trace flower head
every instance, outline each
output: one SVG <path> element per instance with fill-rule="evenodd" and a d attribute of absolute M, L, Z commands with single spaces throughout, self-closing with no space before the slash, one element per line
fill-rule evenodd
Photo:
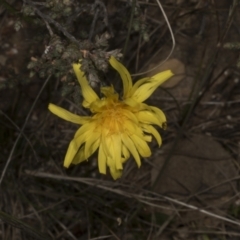
<path fill-rule="evenodd" d="M 162 142 L 159 133 L 152 125 L 156 125 L 162 128 L 166 122 L 166 118 L 163 112 L 159 108 L 142 103 L 155 91 L 155 89 L 174 74 L 169 70 L 157 74 L 152 77 L 144 78 L 138 81 L 133 85 L 131 77 L 129 73 L 125 67 L 112 56 L 109 61 L 112 67 L 117 70 L 121 77 L 123 82 L 123 93 L 121 98 L 115 91 L 113 86 L 107 87 L 101 87 L 101 92 L 103 96 L 100 98 L 90 86 L 83 72 L 80 70 L 81 64 L 73 64 L 73 68 L 81 87 L 84 100 L 82 105 L 87 108 L 92 112 L 92 116 L 79 116 L 71 113 L 64 109 L 53 104 L 49 104 L 49 110 L 56 115 L 65 120 L 81 125 L 75 134 L 73 139 L 70 143 L 64 161 L 64 165 L 67 169 L 71 163 L 78 164 L 86 160 L 98 149 L 98 167 L 100 173 L 106 174 L 108 165 L 111 174 L 114 179 L 118 178 L 122 175 L 123 164 L 132 154 L 139 168 L 141 164 L 140 157 L 148 157 L 152 154 L 147 142 L 152 142 L 152 136 L 154 136 L 160 146 Z"/>

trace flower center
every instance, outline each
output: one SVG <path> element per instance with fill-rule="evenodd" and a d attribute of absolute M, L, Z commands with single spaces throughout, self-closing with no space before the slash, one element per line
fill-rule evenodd
<path fill-rule="evenodd" d="M 96 114 L 96 118 L 98 122 L 98 125 L 102 127 L 100 128 L 107 130 L 108 134 L 112 135 L 113 134 L 121 132 L 123 132 L 124 128 L 124 122 L 125 122 L 127 118 L 123 113 L 123 104 L 119 102 L 113 102 L 115 103 L 107 104 L 108 105 L 103 107 L 102 111 Z"/>

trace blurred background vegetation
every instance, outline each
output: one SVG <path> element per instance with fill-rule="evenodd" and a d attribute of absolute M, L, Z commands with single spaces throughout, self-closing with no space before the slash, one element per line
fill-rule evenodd
<path fill-rule="evenodd" d="M 23 0 L 0 0 L 0 183 L 0 239 L 6 240 L 55 239 L 92 240 L 96 239 L 147 240 L 157 239 L 166 240 L 240 240 L 239 158 L 240 154 L 240 85 L 239 81 L 240 11 L 238 0 L 142 0 L 41 0 L 37 1 Z M 134 81 L 144 76 L 149 76 L 166 69 L 171 69 L 176 75 L 153 94 L 148 103 L 159 107 L 167 114 L 168 126 L 166 131 L 159 130 L 163 138 L 163 145 L 159 149 L 154 141 L 151 145 L 153 154 L 150 158 L 142 160 L 142 166 L 139 170 L 133 160 L 126 162 L 122 179 L 114 181 L 108 176 L 98 174 L 96 156 L 92 157 L 89 161 L 67 169 L 63 169 L 63 160 L 68 145 L 78 127 L 50 114 L 47 109 L 48 103 L 52 102 L 76 113 L 87 115 L 87 111 L 81 107 L 82 98 L 80 88 L 71 69 L 71 63 L 82 59 L 82 69 L 86 74 L 90 84 L 97 92 L 100 86 L 113 84 L 121 93 L 121 82 L 116 73 L 109 68 L 108 59 L 111 55 L 122 61 L 132 74 Z"/>

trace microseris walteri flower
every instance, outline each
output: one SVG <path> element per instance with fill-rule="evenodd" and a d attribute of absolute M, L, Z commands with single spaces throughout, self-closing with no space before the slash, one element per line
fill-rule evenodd
<path fill-rule="evenodd" d="M 94 152 L 98 150 L 98 168 L 100 173 L 107 174 L 107 166 L 111 174 L 114 179 L 121 177 L 124 163 L 132 156 L 135 160 L 138 167 L 142 166 L 140 157 L 148 157 L 152 154 L 147 142 L 152 142 L 152 136 L 155 138 L 159 146 L 162 144 L 161 136 L 153 125 L 163 128 L 166 123 L 166 119 L 165 115 L 159 108 L 143 103 L 159 86 L 174 74 L 169 70 L 161 72 L 151 77 L 147 77 L 139 80 L 134 84 L 128 71 L 124 66 L 113 57 L 110 57 L 109 62 L 112 67 L 120 74 L 123 84 L 123 92 L 121 96 L 115 91 L 113 86 L 101 87 L 101 97 L 97 95 L 88 82 L 84 73 L 80 70 L 81 63 L 73 63 L 73 69 L 76 75 L 82 91 L 82 95 L 84 99 L 82 105 L 90 110 L 92 116 L 79 116 L 53 104 L 49 104 L 49 110 L 60 118 L 80 125 L 80 126 L 69 145 L 64 161 L 64 165 L 67 169 L 71 164 L 78 164 L 88 159 Z"/>

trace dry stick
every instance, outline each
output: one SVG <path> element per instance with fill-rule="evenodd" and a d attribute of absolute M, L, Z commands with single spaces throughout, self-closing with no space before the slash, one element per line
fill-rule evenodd
<path fill-rule="evenodd" d="M 45 81 L 32 105 L 26 118 L 24 123 L 16 140 L 11 150 L 8 158 L 5 165 L 1 175 L 0 182 L 0 187 L 6 172 L 6 171 L 9 165 L 11 160 L 16 147 L 20 139 L 23 134 L 23 132 L 26 126 L 32 112 L 41 94 L 43 90 L 47 84 L 51 76 L 51 74 Z"/>
<path fill-rule="evenodd" d="M 91 26 L 89 36 L 89 40 L 90 42 L 93 36 L 94 31 L 97 19 L 98 19 L 99 11 L 99 9 L 97 9 L 94 16 Z"/>
<path fill-rule="evenodd" d="M 147 71 L 135 74 L 130 75 L 132 76 L 137 76 L 145 74 L 150 72 L 157 68 L 163 64 L 169 59 L 173 52 L 176 44 L 174 35 L 170 24 L 167 16 L 159 0 L 156 0 L 157 3 L 163 15 L 168 27 L 169 31 L 171 35 L 172 41 L 172 47 L 170 52 L 164 61 L 159 64 L 151 69 Z"/>
<path fill-rule="evenodd" d="M 166 158 L 166 160 L 163 167 L 161 172 L 158 175 L 153 185 L 155 185 L 159 180 L 160 179 L 164 169 L 171 158 L 172 154 L 176 148 L 180 139 L 184 132 L 184 130 L 192 112 L 194 108 L 199 101 L 199 96 L 196 96 L 186 113 L 183 119 L 183 122 L 178 134 L 169 153 Z M 208 77 L 210 77 L 214 67 L 214 61 L 218 55 L 219 49 L 217 49 L 217 50 L 213 55 L 211 63 L 207 70 L 202 83 L 199 87 L 200 90 L 201 88 L 206 81 Z M 199 209 L 198 208 L 193 206 L 195 208 L 189 207 L 191 208 L 199 211 L 206 214 L 207 211 Z M 211 214 L 207 214 L 207 215 L 212 216 L 216 216 L 216 214 L 212 213 Z M 236 5 L 233 6 L 235 7 L 231 13 L 232 14 L 233 14 L 236 7 Z M 230 15 L 230 22 L 233 17 L 233 15 Z M 224 36 L 225 36 L 228 30 L 228 28 L 223 35 Z M 219 216 L 219 219 L 221 219 L 224 217 Z M 232 222 L 232 220 L 228 220 L 228 222 Z M 185 202 L 181 205 L 184 206 Z M 220 38 L 223 39 L 223 38 L 224 37 Z M 240 225 L 240 223 L 237 224 Z"/>
<path fill-rule="evenodd" d="M 39 16 L 49 23 L 51 23 L 60 31 L 70 40 L 75 43 L 79 45 L 80 47 L 80 44 L 78 40 L 72 35 L 68 32 L 57 22 L 47 15 L 46 15 L 39 10 L 38 9 L 38 8 L 34 6 L 34 5 L 31 1 L 27 0 L 24 0 L 24 2 L 25 2 L 31 6 Z"/>
<path fill-rule="evenodd" d="M 186 127 L 186 125 L 189 120 L 191 114 L 197 102 L 198 98 L 198 96 L 196 96 L 196 97 L 192 102 L 189 108 L 188 110 L 187 108 L 186 114 L 183 118 L 183 120 L 179 130 L 177 136 L 174 141 L 170 151 L 169 150 L 168 154 L 165 159 L 166 159 L 161 170 L 158 175 L 154 183 L 153 184 L 153 189 L 157 183 L 161 178 L 164 171 L 167 166 L 168 163 L 172 157 L 172 153 L 175 152 L 176 149 L 181 138 L 184 134 L 184 131 Z M 189 205 L 187 206 L 191 209 L 197 210 L 202 213 L 206 214 L 206 215 L 214 217 L 218 216 L 219 219 L 223 220 L 224 217 L 219 216 L 215 214 L 196 207 L 188 204 L 183 203 L 178 205 L 184 206 Z M 207 76 L 211 76 L 211 72 L 213 71 L 213 64 L 208 68 L 208 71 L 206 75 Z M 214 54 L 212 59 L 216 59 L 218 52 L 218 49 Z M 228 220 L 224 220 L 227 222 L 231 222 L 232 224 L 232 220 L 225 218 Z M 158 234 L 161 234 L 164 228 L 161 228 Z M 171 202 L 177 201 L 177 200 L 171 199 L 173 200 L 175 200 Z M 240 223 L 238 223 L 236 224 L 240 226 Z M 163 197 L 166 199 L 167 199 L 167 197 Z M 212 62 L 213 63 L 214 61 L 212 60 Z"/>
<path fill-rule="evenodd" d="M 48 22 L 43 18 L 43 20 L 45 23 L 51 37 L 55 36 L 54 35 L 54 34 Z"/>
<path fill-rule="evenodd" d="M 69 229 L 68 227 L 67 227 L 60 221 L 53 216 L 53 214 L 50 214 L 50 217 L 54 219 L 64 231 L 62 233 L 58 234 L 57 238 L 58 238 L 65 233 L 70 237 L 75 240 L 77 240 L 77 239 Z"/>
<path fill-rule="evenodd" d="M 105 227 L 106 227 L 108 231 L 112 234 L 112 238 L 113 237 L 117 240 L 122 240 L 120 239 L 119 239 L 117 235 L 109 228 L 107 224 L 105 224 L 99 217 L 98 219 L 104 226 Z"/>
<path fill-rule="evenodd" d="M 162 47 L 160 48 L 152 55 L 150 59 L 147 60 L 144 64 L 144 66 L 148 65 L 155 56 L 159 54 L 159 53 L 162 49 Z M 155 33 L 156 32 L 162 27 L 159 24 L 154 30 L 150 32 L 149 37 L 150 39 Z M 132 56 L 129 57 L 128 62 L 131 62 L 134 58 L 134 57 L 137 53 L 137 49 L 132 55 Z M 141 49 L 145 44 L 145 43 L 143 40 L 140 46 Z M 135 74 L 131 75 L 134 76 L 134 75 Z M 163 32 L 162 35 L 164 34 Z M 142 66 L 141 69 L 143 68 Z"/>
<path fill-rule="evenodd" d="M 142 36 L 140 34 L 138 41 L 137 53 L 135 67 L 135 71 L 137 72 L 138 71 L 139 63 L 140 54 L 141 46 L 141 40 Z"/>
<path fill-rule="evenodd" d="M 4 212 L 3 213 L 0 209 L 0 219 L 3 221 L 0 223 L 5 223 L 10 224 L 10 225 L 19 229 L 23 230 L 29 234 L 35 238 L 33 239 L 46 240 L 51 240 L 45 234 L 34 228 L 33 228 L 29 225 L 15 217 Z"/>
<path fill-rule="evenodd" d="M 138 42 L 137 53 L 136 62 L 135 69 L 136 73 L 138 71 L 140 54 L 141 46 L 142 35 L 140 34 Z M 146 20 L 147 11 L 147 7 L 144 11 L 144 19 Z M 149 1 L 150 0 L 146 0 L 147 4 Z"/>
<path fill-rule="evenodd" d="M 123 50 L 123 58 L 124 58 L 127 48 L 131 32 L 133 20 L 135 7 L 136 5 L 136 0 L 133 0 L 132 5 L 131 13 L 130 18 L 129 24 L 128 31 L 126 39 Z"/>
<path fill-rule="evenodd" d="M 231 231 L 210 231 L 205 229 L 203 230 L 186 230 L 186 233 L 201 234 L 210 234 L 214 235 L 212 234 L 217 235 L 228 235 L 232 237 L 235 236 L 239 236 L 240 238 L 240 233 Z M 178 232 L 179 234 L 179 229 L 171 229 L 171 231 Z M 213 238 L 216 239 L 220 239 L 218 238 Z M 207 239 L 209 239 L 208 237 Z M 223 239 L 222 237 L 221 239 Z"/>
<path fill-rule="evenodd" d="M 112 182 L 105 181 L 101 181 L 89 178 L 81 178 L 71 177 L 53 174 L 41 172 L 36 173 L 28 170 L 26 170 L 25 173 L 32 176 L 46 178 L 54 179 L 58 180 L 73 181 L 82 183 L 95 187 L 105 190 L 113 192 L 117 194 L 122 195 L 129 198 L 134 198 L 140 202 L 150 206 L 160 208 L 160 206 L 156 204 L 146 201 L 149 200 L 157 200 L 156 197 L 162 198 L 163 199 L 181 206 L 198 211 L 204 214 L 224 221 L 236 225 L 240 226 L 240 222 L 221 216 L 206 210 L 200 208 L 190 204 L 185 203 L 175 199 L 148 191 L 145 191 L 145 193 L 151 194 L 155 196 L 155 197 L 150 197 L 144 196 L 142 193 L 141 195 L 137 194 L 129 193 L 129 192 L 114 188 L 110 188 L 112 187 L 107 185 Z M 129 186 L 121 184 L 124 186 L 129 187 Z M 99 185 L 101 184 L 105 184 L 105 186 L 103 185 Z"/>
<path fill-rule="evenodd" d="M 239 0 L 233 0 L 233 2 L 232 6 L 229 11 L 229 16 L 226 26 L 226 30 L 220 39 L 218 43 L 218 46 L 221 46 L 229 30 L 233 20 L 233 18 L 237 9 L 237 7 L 239 4 Z"/>
<path fill-rule="evenodd" d="M 107 10 L 105 4 L 101 1 L 100 0 L 96 0 L 94 4 L 94 5 L 98 5 L 102 7 L 104 14 L 103 22 L 105 23 L 106 27 L 110 28 L 109 27 L 108 15 Z"/>
<path fill-rule="evenodd" d="M 41 213 L 45 211 L 50 210 L 57 206 L 62 204 L 62 203 L 66 202 L 71 199 L 71 197 L 67 197 L 69 198 L 60 201 L 44 208 L 41 208 L 43 209 L 37 211 L 37 213 Z M 36 212 L 33 212 L 26 215 L 22 215 L 24 216 L 19 217 L 19 220 L 27 218 L 30 218 L 31 219 L 35 213 Z"/>
<path fill-rule="evenodd" d="M 151 240 L 152 238 L 153 229 L 154 227 L 153 222 L 154 218 L 153 220 L 153 215 L 152 213 L 151 220 L 151 224 L 148 236 L 147 240 Z"/>
<path fill-rule="evenodd" d="M 109 239 L 109 238 L 113 236 L 111 235 L 105 235 L 107 236 L 102 236 L 94 238 L 90 238 L 89 240 L 96 240 L 105 239 Z"/>
<path fill-rule="evenodd" d="M 22 134 L 22 135 L 25 139 L 29 145 L 33 152 L 34 156 L 36 160 L 37 162 L 38 160 L 38 158 L 35 150 L 34 149 L 32 144 L 27 136 L 23 133 Z M 0 114 L 2 114 L 5 118 L 9 120 L 14 127 L 20 132 L 21 132 L 21 130 L 14 122 L 10 117 L 7 117 L 9 116 L 0 110 Z"/>
<path fill-rule="evenodd" d="M 18 13 L 18 9 L 17 11 L 10 3 L 9 5 L 9 1 L 4 0 L 0 0 L 0 6 L 3 6 L 4 7 L 2 13 L 1 11 L 0 16 L 5 10 L 9 11 L 9 12 L 14 14 Z"/>

